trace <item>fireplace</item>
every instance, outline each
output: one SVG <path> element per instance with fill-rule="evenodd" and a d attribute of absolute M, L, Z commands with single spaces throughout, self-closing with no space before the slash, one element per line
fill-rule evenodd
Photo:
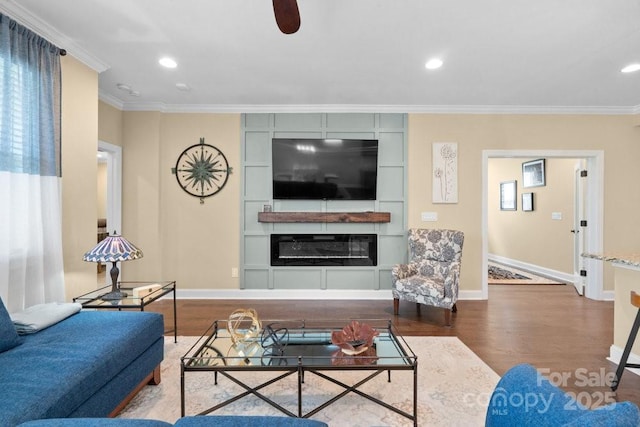
<path fill-rule="evenodd" d="M 377 266 L 377 234 L 271 234 L 271 266 Z"/>

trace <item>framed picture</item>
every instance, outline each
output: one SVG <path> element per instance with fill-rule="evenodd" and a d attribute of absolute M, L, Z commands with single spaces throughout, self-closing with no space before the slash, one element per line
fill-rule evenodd
<path fill-rule="evenodd" d="M 522 210 L 527 212 L 532 211 L 534 210 L 534 206 L 533 193 L 522 193 Z"/>
<path fill-rule="evenodd" d="M 545 186 L 545 159 L 539 159 L 537 160 L 530 161 L 522 163 L 522 168 L 523 188 Z"/>
<path fill-rule="evenodd" d="M 506 181 L 500 183 L 500 210 L 517 210 L 516 187 L 516 180 L 512 181 Z"/>
<path fill-rule="evenodd" d="M 457 143 L 453 142 L 446 142 L 444 143 L 433 143 L 432 148 L 433 177 L 432 184 L 432 203 L 458 203 L 458 150 Z"/>

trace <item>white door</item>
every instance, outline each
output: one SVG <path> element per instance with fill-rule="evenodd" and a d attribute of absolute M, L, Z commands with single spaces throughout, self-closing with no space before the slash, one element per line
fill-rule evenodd
<path fill-rule="evenodd" d="M 581 271 L 585 271 L 584 264 L 584 259 L 581 255 L 585 252 L 584 242 L 588 227 L 583 226 L 583 222 L 586 217 L 585 203 L 586 185 L 586 178 L 581 175 L 586 172 L 586 161 L 582 159 L 576 164 L 574 176 L 574 210 L 573 227 L 571 231 L 574 237 L 574 279 L 573 284 L 576 290 L 579 295 L 584 295 L 585 281 L 585 277 L 581 276 Z"/>

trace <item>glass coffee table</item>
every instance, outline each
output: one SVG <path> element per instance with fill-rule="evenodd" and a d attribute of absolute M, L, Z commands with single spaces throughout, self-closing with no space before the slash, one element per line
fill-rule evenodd
<path fill-rule="evenodd" d="M 214 372 L 214 384 L 218 385 L 218 374 L 227 378 L 244 391 L 201 412 L 196 415 L 206 415 L 246 396 L 253 395 L 291 417 L 309 418 L 349 393 L 354 393 L 409 419 L 417 426 L 417 357 L 389 320 L 357 320 L 374 328 L 378 333 L 373 342 L 373 346 L 363 353 L 352 355 L 345 354 L 337 345 L 332 344 L 332 332 L 341 330 L 353 320 L 261 320 L 259 324 L 248 320 L 241 323 L 219 320 L 214 322 L 181 359 L 181 414 L 185 417 L 185 383 L 188 375 L 203 372 Z M 412 413 L 408 413 L 359 389 L 364 384 L 383 373 L 387 372 L 387 381 L 391 383 L 391 371 L 397 370 L 411 371 L 413 379 Z M 303 413 L 304 381 L 307 374 L 312 374 L 339 386 L 344 390 L 308 412 Z M 297 410 L 287 409 L 262 392 L 264 388 L 292 375 L 297 375 Z M 256 386 L 251 386 L 239 378 L 238 372 L 273 372 L 272 378 Z M 364 378 L 351 385 L 347 384 L 340 379 L 340 371 L 364 371 Z"/>

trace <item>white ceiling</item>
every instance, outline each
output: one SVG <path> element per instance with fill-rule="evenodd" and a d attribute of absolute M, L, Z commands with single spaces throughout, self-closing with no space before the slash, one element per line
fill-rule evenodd
<path fill-rule="evenodd" d="M 640 0 L 298 0 L 302 23 L 299 32 L 288 36 L 278 32 L 270 0 L 0 0 L 0 10 L 42 35 L 99 72 L 100 98 L 126 110 L 155 109 L 167 111 L 336 111 L 471 112 L 640 113 L 640 72 L 624 74 L 619 70 L 630 63 L 640 62 Z M 158 59 L 164 55 L 175 58 L 179 66 L 171 71 L 158 66 Z M 434 55 L 445 60 L 442 69 L 427 71 L 423 64 Z M 121 82 L 141 94 L 137 98 L 115 87 Z M 192 89 L 187 92 L 178 90 L 175 83 L 185 83 Z"/>

